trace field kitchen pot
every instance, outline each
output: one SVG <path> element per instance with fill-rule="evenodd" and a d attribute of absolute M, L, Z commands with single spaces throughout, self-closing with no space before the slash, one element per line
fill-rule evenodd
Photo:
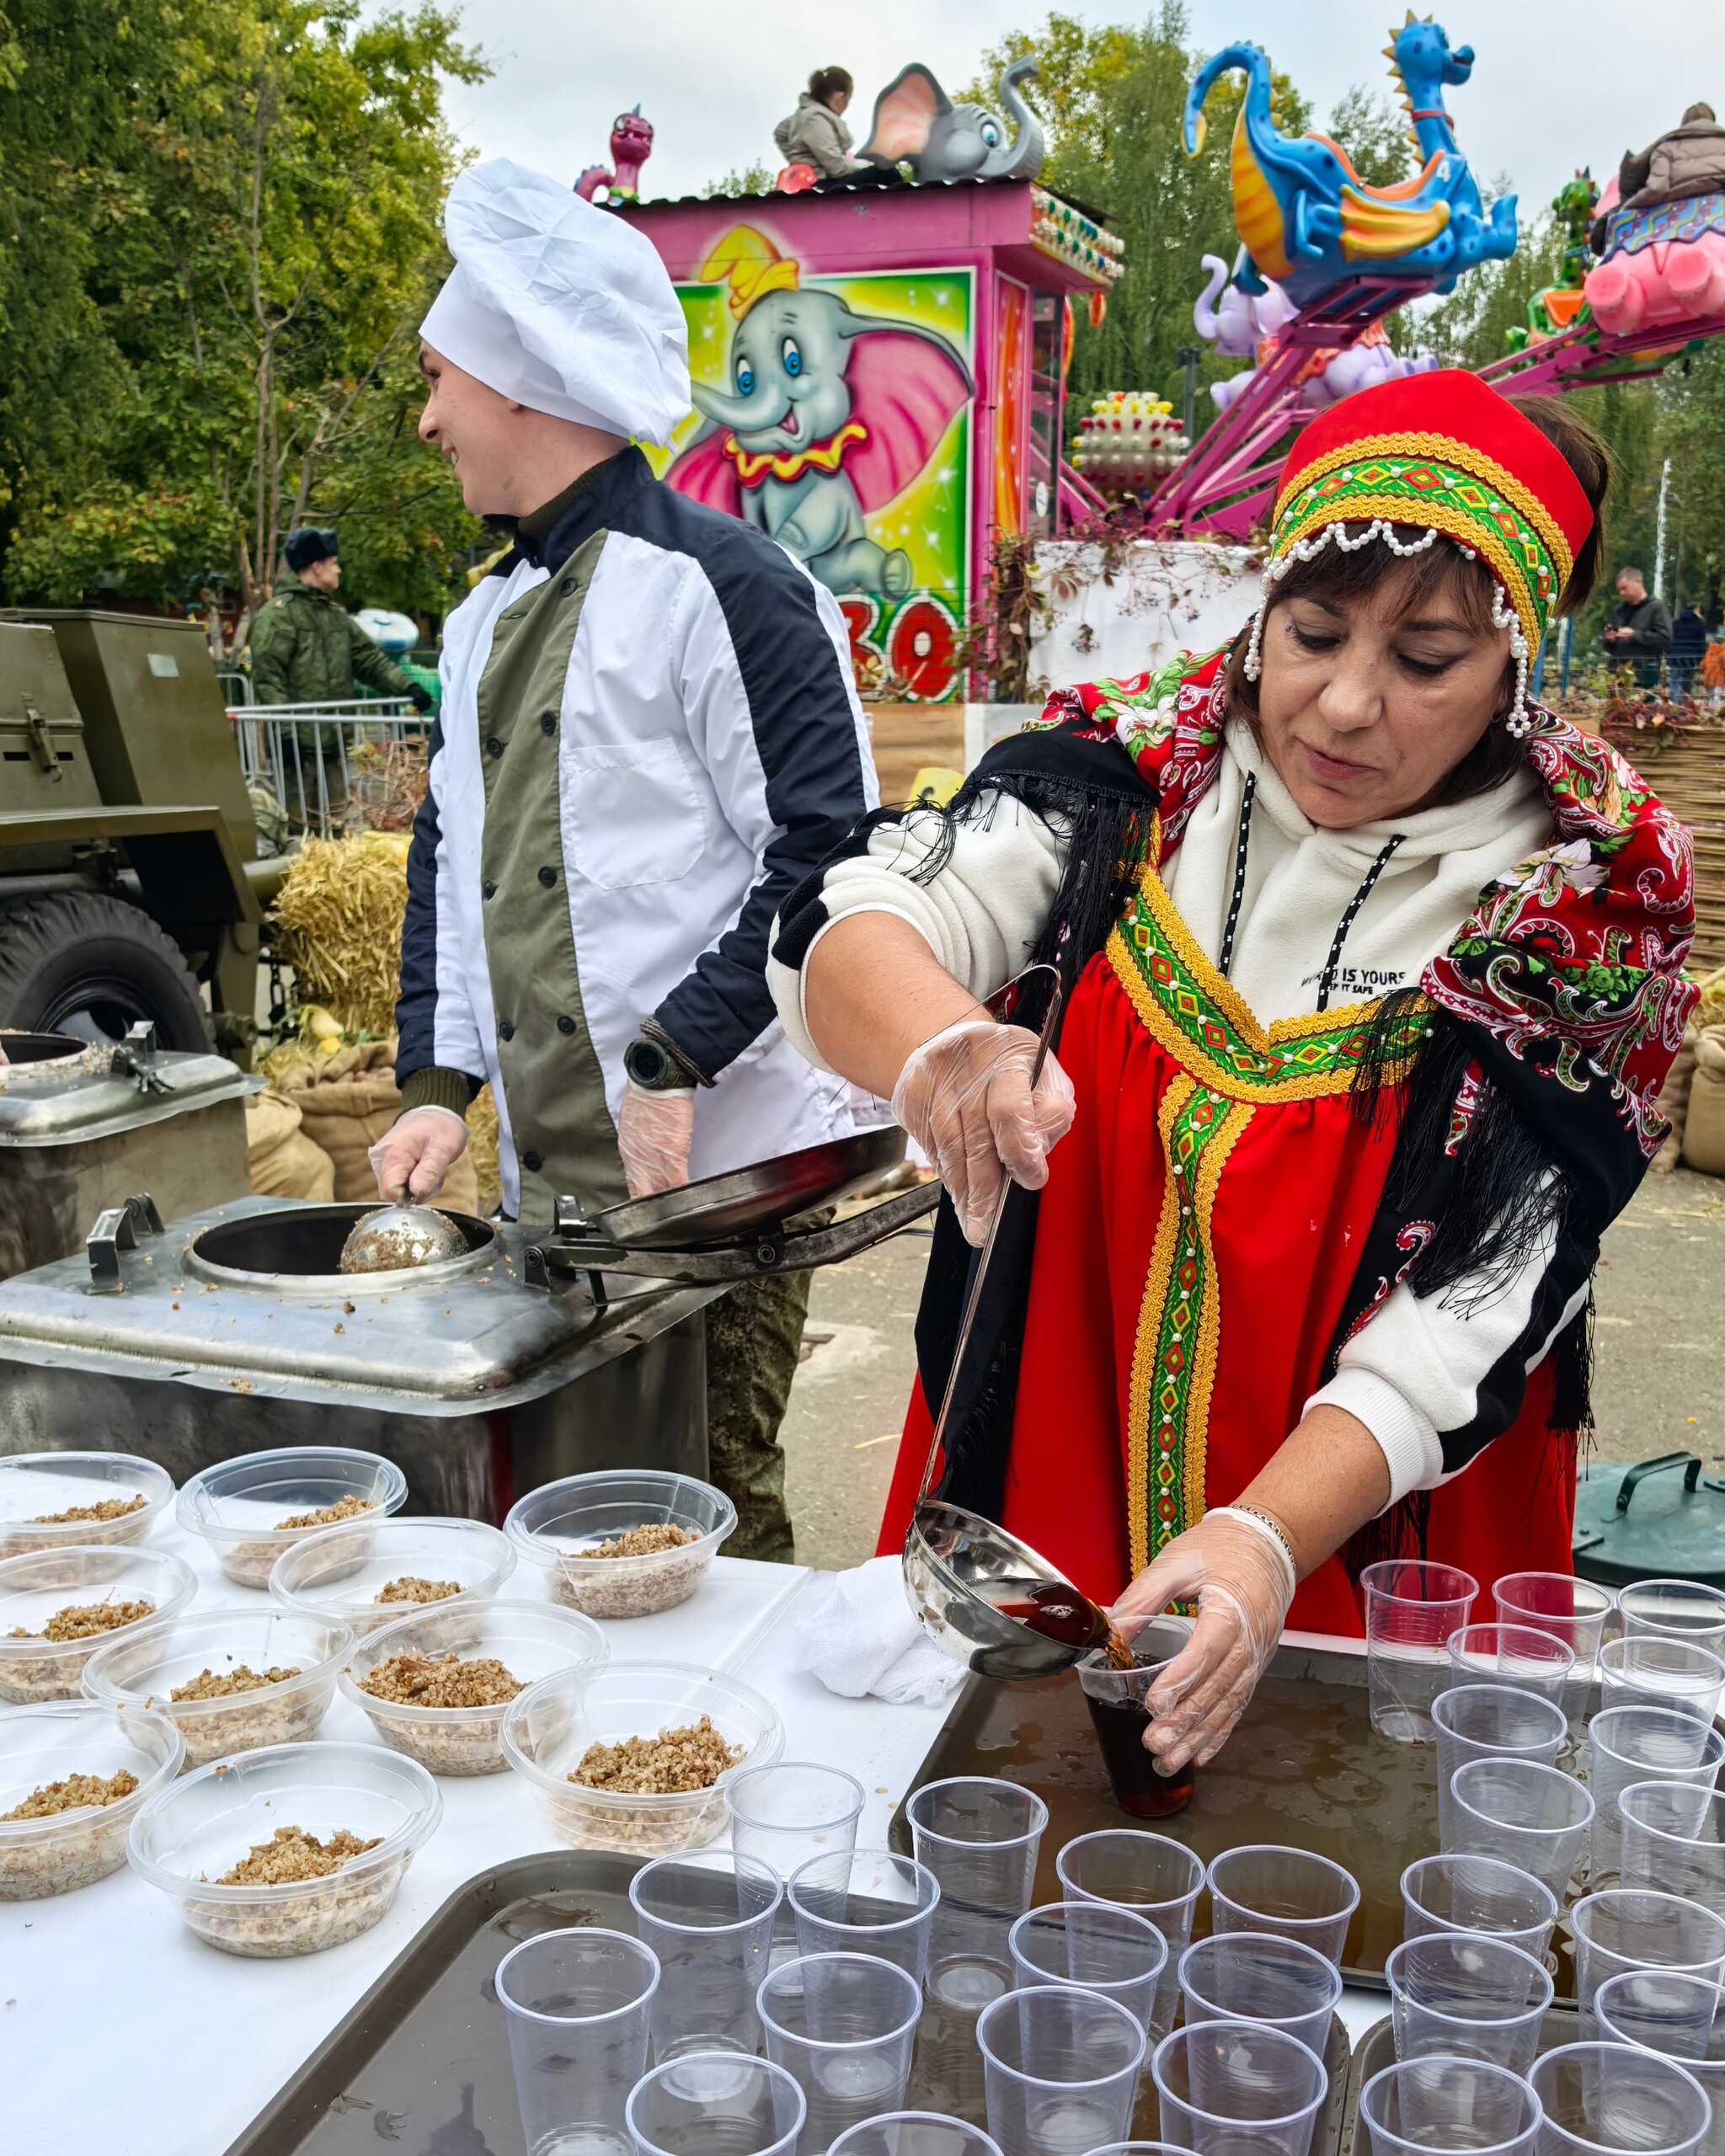
<path fill-rule="evenodd" d="M 413 1270 L 355 1275 L 336 1270 L 344 1240 L 368 1207 L 251 1197 L 161 1225 L 158 1209 L 142 1193 L 102 1214 L 83 1253 L 0 1283 L 0 1452 L 114 1447 L 157 1460 L 179 1481 L 211 1462 L 252 1450 L 308 1443 L 350 1444 L 394 1459 L 408 1476 L 410 1510 L 500 1519 L 517 1497 L 544 1481 L 590 1470 L 643 1465 L 706 1475 L 704 1307 L 734 1280 L 837 1261 L 932 1209 L 938 1187 L 921 1186 L 838 1223 L 798 1231 L 795 1215 L 824 1212 L 903 1155 L 902 1133 L 879 1131 L 615 1209 L 590 1223 L 565 1199 L 553 1231 L 448 1214 L 467 1241 L 463 1254 Z"/>
<path fill-rule="evenodd" d="M 77 1252 L 91 1219 L 133 1191 L 148 1189 L 168 1219 L 242 1197 L 249 1190 L 243 1100 L 264 1085 L 220 1055 L 158 1050 L 152 1026 L 141 1022 L 120 1043 L 91 1043 L 71 1035 L 0 1031 L 0 1280 Z"/>

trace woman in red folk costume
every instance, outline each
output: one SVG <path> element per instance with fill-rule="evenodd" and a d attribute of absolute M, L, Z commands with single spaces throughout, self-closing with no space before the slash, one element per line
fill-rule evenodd
<path fill-rule="evenodd" d="M 948 810 L 873 816 L 785 907 L 769 971 L 780 1013 L 803 1053 L 891 1100 L 947 1185 L 916 1332 L 920 1373 L 880 1545 L 901 1542 L 952 1356 L 968 1271 L 1003 1174 L 1013 1182 L 988 1297 L 955 1401 L 937 1491 L 1002 1522 L 1100 1602 L 1136 1612 L 1194 1601 L 1199 1621 L 1155 1698 L 1150 1742 L 1165 1768 L 1212 1757 L 1240 1715 L 1284 1625 L 1359 1634 L 1360 1568 L 1381 1555 L 1429 1554 L 1491 1582 L 1515 1568 L 1568 1569 L 1576 1436 L 1587 1422 L 1587 1302 L 1601 1233 L 1632 1193 L 1664 1131 L 1653 1102 L 1696 995 L 1681 972 L 1693 930 L 1688 836 L 1616 752 L 1527 701 L 1528 665 L 1553 612 L 1578 607 L 1594 584 L 1608 463 L 1598 438 L 1550 401 L 1509 402 L 1466 372 L 1439 372 L 1360 392 L 1311 422 L 1285 464 L 1257 615 L 1222 653 L 1055 694 L 1039 723 L 989 752 Z M 982 1003 L 1036 959 L 1055 961 L 1070 985 L 1057 1049 L 1032 1096 L 1033 1003 L 996 1023 Z"/>

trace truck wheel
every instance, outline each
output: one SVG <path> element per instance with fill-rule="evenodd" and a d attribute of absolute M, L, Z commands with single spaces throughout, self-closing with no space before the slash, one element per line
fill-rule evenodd
<path fill-rule="evenodd" d="M 175 943 L 142 910 L 101 894 L 68 891 L 32 896 L 0 905 L 0 1027 L 72 1033 L 93 1041 L 117 1041 L 138 1020 L 155 1021 L 159 1046 L 175 1050 L 206 1051 L 213 1038 L 199 985 Z"/>

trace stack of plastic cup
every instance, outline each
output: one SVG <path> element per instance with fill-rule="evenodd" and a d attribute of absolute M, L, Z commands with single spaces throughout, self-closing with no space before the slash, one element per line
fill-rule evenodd
<path fill-rule="evenodd" d="M 1551 1700 L 1506 1684 L 1465 1684 L 1440 1694 L 1434 1704 L 1432 1717 L 1436 1736 L 1438 1811 L 1440 1839 L 1452 1831 L 1450 1780 L 1456 1769 L 1473 1759 L 1492 1756 L 1529 1758 L 1551 1766 L 1568 1741 L 1568 1726 L 1562 1708 Z"/>
<path fill-rule="evenodd" d="M 1595 1886 L 1613 1883 L 1621 1875 L 1621 1818 L 1617 1799 L 1632 1783 L 1649 1780 L 1687 1782 L 1703 1789 L 1713 1787 L 1725 1755 L 1725 1737 L 1708 1721 L 1685 1709 L 1634 1703 L 1605 1709 L 1594 1717 L 1588 1732 L 1591 1788 L 1595 1802 L 1589 1878 Z"/>
<path fill-rule="evenodd" d="M 832 2143 L 828 2156 L 1003 2156 L 997 2143 L 980 2128 L 943 2114 L 904 2111 L 885 2115 L 850 2128 Z"/>
<path fill-rule="evenodd" d="M 814 1858 L 793 1874 L 787 1890 L 794 1922 L 798 1954 L 848 1952 L 871 1955 L 905 1969 L 921 1985 L 926 1978 L 931 1929 L 941 1891 L 933 1874 L 913 1860 L 884 1849 L 861 1849 Z"/>
<path fill-rule="evenodd" d="M 1518 1949 L 1482 1934 L 1445 1933 L 1405 1940 L 1388 1956 L 1384 1971 L 1391 1993 L 1393 2035 L 1397 2060 L 1433 2056 L 1480 2059 L 1524 2076 L 1535 2055 L 1543 2017 L 1554 1996 L 1554 1982 L 1544 1966 Z"/>
<path fill-rule="evenodd" d="M 974 2013 L 1014 1987 L 1008 1937 L 1012 1924 L 1028 1908 L 1040 1840 L 1048 1819 L 1047 1807 L 1035 1794 L 1005 1780 L 960 1776 L 927 1784 L 915 1792 L 906 1806 L 916 1860 L 932 1875 L 941 1889 L 930 1935 L 927 1986 L 930 1997 L 943 2005 Z"/>
<path fill-rule="evenodd" d="M 625 2106 L 645 2069 L 652 2003 L 660 1978 L 656 1959 L 649 1947 L 626 1934 L 595 1927 L 544 1933 L 515 1947 L 497 1966 L 494 1985 L 505 2010 L 524 2137 L 531 2156 L 630 2156 Z"/>
<path fill-rule="evenodd" d="M 1674 1971 L 1625 1971 L 1601 1983 L 1594 1998 L 1599 2039 L 1627 2044 L 1676 2060 L 1700 2083 L 1712 2106 L 1712 2117 L 1701 2144 L 1702 2156 L 1718 2156 L 1725 2148 L 1725 1990 L 1710 1979 Z"/>
<path fill-rule="evenodd" d="M 1594 1813 L 1594 1801 L 1578 1781 L 1553 1768 L 1518 1758 L 1481 1758 L 1458 1768 L 1450 1780 L 1450 1830 L 1445 1838 L 1445 1853 L 1497 1856 L 1541 1881 L 1562 1901 L 1578 1858 Z"/>
<path fill-rule="evenodd" d="M 1511 1623 L 1468 1624 L 1454 1633 L 1445 1645 L 1451 1667 L 1451 1686 L 1474 1684 L 1511 1686 L 1546 1699 L 1560 1710 L 1576 1662 L 1573 1651 L 1548 1632 Z"/>
<path fill-rule="evenodd" d="M 1114 2000 L 1130 2012 L 1148 2034 L 1159 1978 L 1168 1956 L 1166 1943 L 1153 1924 L 1136 1912 L 1094 1902 L 1071 1902 L 1029 1910 L 1012 1926 L 1008 1942 L 1017 1989 L 1072 1984 Z"/>
<path fill-rule="evenodd" d="M 1283 1845 L 1245 1845 L 1224 1853 L 1211 1862 L 1208 1873 L 1215 1934 L 1247 1931 L 1296 1940 L 1339 1966 L 1351 1919 L 1361 1899 L 1358 1882 L 1342 1866 L 1313 1853 Z"/>
<path fill-rule="evenodd" d="M 1696 1581 L 1680 1577 L 1642 1579 L 1621 1590 L 1617 1598 L 1624 1635 L 1677 1638 L 1725 1657 L 1725 1592 Z"/>
<path fill-rule="evenodd" d="M 1620 1869 L 1624 1886 L 1645 1887 L 1687 1898 L 1725 1915 L 1725 1793 L 1685 1781 L 1659 1780 L 1633 1783 L 1621 1791 L 1617 1799 L 1621 1828 Z"/>
<path fill-rule="evenodd" d="M 1624 1971 L 1654 1968 L 1674 1970 L 1717 1980 L 1725 1970 L 1725 1919 L 1710 1910 L 1668 1893 L 1625 1886 L 1594 1892 L 1578 1902 L 1572 1913 L 1576 1975 L 1576 1998 L 1583 2035 L 1593 2037 L 1594 1996 L 1605 1980 Z"/>
<path fill-rule="evenodd" d="M 1499 2067 L 1474 2059 L 1425 2057 L 1389 2066 L 1367 2081 L 1360 2095 L 1358 2115 L 1369 2138 L 1370 2156 L 1414 2156 L 1414 2152 L 1490 2151 L 1493 2156 L 1534 2156 L 1542 2113 L 1538 2100 L 1525 2079 Z M 1355 2137 L 1355 2156 L 1367 2156 Z"/>
<path fill-rule="evenodd" d="M 1250 2021 L 1212 2020 L 1178 2029 L 1159 2044 L 1152 2061 L 1163 2136 L 1176 2146 L 1198 2152 L 1249 2148 L 1263 2156 L 1307 2156 L 1329 2084 L 1319 2055 L 1278 2029 Z"/>
<path fill-rule="evenodd" d="M 983 2059 L 987 2126 L 1005 2156 L 1071 2156 L 1122 2138 L 1129 2127 L 1147 2042 L 1144 2031 L 1133 2015 L 1116 2002 L 1079 1988 L 1050 1987 L 1017 1990 L 986 2006 L 977 2020 L 976 2038 Z"/>
<path fill-rule="evenodd" d="M 1637 1703 L 1684 1708 L 1706 1721 L 1712 1721 L 1725 1687 L 1725 1661 L 1707 1648 L 1664 1633 L 1627 1635 L 1605 1643 L 1599 1654 L 1602 1707 Z"/>
<path fill-rule="evenodd" d="M 1560 1904 L 1551 1889 L 1530 1874 L 1500 1859 L 1452 1854 L 1419 1860 L 1407 1867 L 1401 1878 L 1406 1940 L 1438 1932 L 1475 1932 L 1497 1936 L 1542 1961 L 1547 1951 Z"/>
<path fill-rule="evenodd" d="M 1151 1922 L 1167 1941 L 1168 1955 L 1158 1983 L 1151 2028 L 1156 2036 L 1168 2032 L 1178 1995 L 1176 1967 L 1190 1940 L 1197 1901 L 1205 1885 L 1204 1866 L 1191 1849 L 1167 1837 L 1141 1829 L 1103 1829 L 1068 1841 L 1056 1858 L 1056 1871 L 1066 1900 L 1096 1900 L 1129 1908 Z"/>
<path fill-rule="evenodd" d="M 1500 1620 L 1545 1630 L 1569 1647 L 1576 1658 L 1562 1700 L 1573 1737 L 1583 1731 L 1594 1688 L 1599 1681 L 1598 1660 L 1606 1623 L 1616 1605 L 1616 1597 L 1606 1588 L 1567 1573 L 1530 1572 L 1503 1576 L 1494 1583 L 1493 1598 Z"/>
<path fill-rule="evenodd" d="M 1366 1566 L 1359 1576 L 1365 1604 L 1370 1711 L 1373 1728 L 1395 1742 L 1431 1742 L 1433 1700 L 1452 1682 L 1446 1642 L 1466 1624 L 1479 1589 L 1476 1579 L 1456 1567 L 1422 1560 L 1396 1559 Z"/>
<path fill-rule="evenodd" d="M 1325 2058 L 1332 2023 L 1343 1988 L 1336 1966 L 1311 1946 L 1273 1935 L 1231 1931 L 1188 1946 L 1179 1961 L 1178 1977 L 1188 2026 L 1214 2019 L 1249 2020 L 1278 2028 Z"/>
<path fill-rule="evenodd" d="M 769 2059 L 792 2076 L 803 2091 L 808 2111 L 798 2146 L 805 2156 L 818 2156 L 846 2128 L 903 2105 L 922 2002 L 921 1988 L 912 1976 L 894 1964 L 862 1955 L 825 1954 L 793 1959 L 772 1972 L 760 1987 L 757 2003 Z"/>
<path fill-rule="evenodd" d="M 792 2075 L 766 2060 L 725 2052 L 692 2052 L 658 2066 L 638 2082 L 628 2097 L 626 2117 L 633 2156 L 794 2156 L 806 2118 L 804 2095 Z M 586 2144 L 575 2144 L 571 2155 L 586 2156 Z M 542 2156 L 530 2140 L 530 2156 Z"/>
<path fill-rule="evenodd" d="M 1595 2156 L 1599 2151 L 1639 2152 L 1641 2156 L 1694 2156 L 1707 2128 L 1710 2112 L 1707 2097 L 1695 2078 L 1685 2069 L 1650 2052 L 1617 2044 L 1585 2041 L 1551 2051 L 1536 2059 L 1527 2078 L 1545 2112 L 1538 2141 L 1541 2156 Z"/>
<path fill-rule="evenodd" d="M 650 2011 L 654 2059 L 661 2064 L 686 2051 L 733 2050 L 753 2055 L 760 2041 L 756 1994 L 768 1970 L 774 1922 L 783 1890 L 770 1865 L 737 1852 L 704 1850 L 661 1858 L 644 1865 L 629 1883 L 638 1933 L 658 1959 L 661 1980 Z"/>

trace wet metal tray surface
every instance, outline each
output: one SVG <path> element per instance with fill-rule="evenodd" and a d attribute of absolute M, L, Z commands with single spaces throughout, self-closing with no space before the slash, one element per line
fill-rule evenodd
<path fill-rule="evenodd" d="M 499 1961 L 517 1943 L 545 1931 L 587 1924 L 634 1932 L 628 1890 L 637 1861 L 618 1854 L 563 1850 L 521 1858 L 482 1873 L 459 1888 L 227 2151 L 227 2156 L 525 2156 L 505 2020 L 492 1982 Z M 928 2004 L 921 2026 L 905 2105 L 985 2123 L 982 2068 L 974 2019 Z M 1313 2142 L 1312 2156 L 1340 2156 L 1349 2076 L 1347 2032 L 1335 2018 L 1327 2050 L 1330 2093 Z M 1156 2097 L 1146 2063 L 1132 2132 L 1138 2138 L 1157 2138 Z"/>
<path fill-rule="evenodd" d="M 1387 2015 L 1365 2031 L 1352 2055 L 1346 2078 L 1344 2114 L 1342 2125 L 1343 2156 L 1370 2156 L 1370 2137 L 1358 2131 L 1360 2096 L 1365 2085 L 1376 2074 L 1396 2063 L 1391 2020 Z M 1573 2004 L 1554 2004 L 1546 2014 L 1541 2025 L 1537 2046 L 1538 2055 L 1581 2040 L 1580 2016 Z"/>
<path fill-rule="evenodd" d="M 1400 1876 L 1410 1862 L 1438 1850 L 1435 1749 L 1397 1744 L 1379 1736 L 1370 1726 L 1365 1656 L 1283 1645 L 1224 1751 L 1197 1775 L 1193 1800 L 1184 1812 L 1166 1820 L 1132 1820 L 1115 1805 L 1076 1675 L 1013 1684 L 974 1679 L 922 1766 L 917 1785 L 960 1774 L 1001 1776 L 1033 1790 L 1049 1806 L 1034 1888 L 1038 1903 L 1061 1898 L 1055 1859 L 1066 1842 L 1096 1829 L 1141 1827 L 1187 1843 L 1206 1862 L 1229 1848 L 1257 1843 L 1295 1844 L 1338 1861 L 1359 1881 L 1362 1897 L 1345 1945 L 1341 1971 L 1349 1982 L 1382 1989 L 1384 1960 L 1403 1937 Z M 891 1824 L 893 1845 L 908 1851 L 911 1839 L 901 1807 Z M 1200 1903 L 1197 1936 L 1207 1925 L 1207 1900 Z"/>

